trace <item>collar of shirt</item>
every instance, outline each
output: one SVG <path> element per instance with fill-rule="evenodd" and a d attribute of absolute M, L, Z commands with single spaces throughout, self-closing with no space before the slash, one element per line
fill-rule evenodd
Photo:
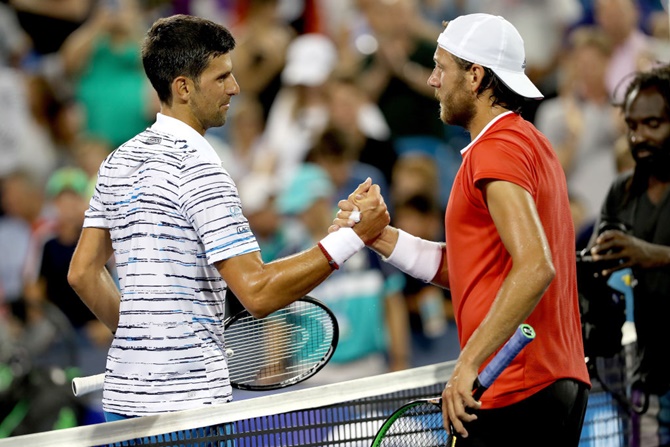
<path fill-rule="evenodd" d="M 151 126 L 151 130 L 172 135 L 178 140 L 183 140 L 188 147 L 196 150 L 198 157 L 218 165 L 222 164 L 220 158 L 211 145 L 205 138 L 189 125 L 180 120 L 157 112 L 157 117 L 155 123 Z"/>
<path fill-rule="evenodd" d="M 504 117 L 514 113 L 510 110 L 499 115 L 492 119 L 470 143 L 466 147 L 461 150 L 461 154 L 465 154 L 466 151 L 475 144 L 478 139 L 482 137 L 491 126 Z"/>

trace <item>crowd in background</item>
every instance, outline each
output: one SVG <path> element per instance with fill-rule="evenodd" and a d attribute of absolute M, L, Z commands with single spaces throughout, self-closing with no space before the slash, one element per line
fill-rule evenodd
<path fill-rule="evenodd" d="M 205 17 L 228 26 L 238 42 L 232 58 L 241 94 L 232 100 L 229 122 L 206 135 L 238 187 L 244 211 L 259 242 L 265 262 L 298 251 L 323 237 L 338 203 L 368 176 L 381 187 L 395 226 L 426 239 L 444 240 L 443 215 L 451 185 L 470 135 L 440 122 L 433 90 L 426 82 L 432 69 L 436 39 L 445 20 L 476 11 L 502 15 L 517 27 L 526 43 L 526 72 L 546 97 L 525 107 L 523 114 L 549 138 L 564 167 L 573 201 L 577 248 L 584 247 L 613 178 L 633 165 L 624 136 L 626 127 L 616 105 L 632 72 L 670 60 L 669 16 L 660 0 L 63 0 L 1 0 L 0 9 L 0 340 L 20 341 L 35 363 L 75 363 L 86 375 L 102 371 L 112 334 L 89 312 L 67 284 L 66 275 L 101 161 L 115 148 L 154 122 L 159 103 L 143 72 L 140 57 L 140 38 L 156 18 L 180 12 Z M 410 327 L 411 341 L 376 342 L 388 348 L 382 369 L 394 370 L 457 357 L 458 347 L 451 321 L 448 292 L 381 267 L 375 259 L 352 261 L 348 277 L 325 284 L 321 293 L 336 308 L 338 296 L 349 291 L 343 284 L 370 279 L 387 304 L 385 313 L 378 316 L 392 329 L 403 318 Z M 68 325 L 77 359 L 73 360 L 52 346 L 66 331 Z"/>

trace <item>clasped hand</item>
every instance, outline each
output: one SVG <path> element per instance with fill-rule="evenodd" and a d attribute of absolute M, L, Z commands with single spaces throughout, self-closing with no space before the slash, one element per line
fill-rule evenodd
<path fill-rule="evenodd" d="M 390 217 L 387 207 L 381 194 L 379 185 L 373 184 L 371 178 L 362 183 L 350 194 L 346 200 L 339 201 L 338 206 L 339 210 L 336 217 L 333 221 L 333 225 L 328 229 L 329 233 L 345 227 L 353 228 L 359 237 L 368 245 L 378 238 L 382 231 L 390 222 Z M 360 211 L 360 221 L 357 222 L 352 219 L 352 212 Z"/>

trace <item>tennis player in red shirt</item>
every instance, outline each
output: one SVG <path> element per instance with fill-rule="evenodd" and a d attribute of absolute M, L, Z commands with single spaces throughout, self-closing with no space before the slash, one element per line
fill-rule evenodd
<path fill-rule="evenodd" d="M 578 446 L 590 385 L 584 358 L 576 279 L 575 238 L 564 173 L 552 147 L 544 136 L 518 113 L 527 99 L 542 99 L 542 94 L 525 74 L 524 42 L 514 26 L 501 17 L 485 14 L 470 14 L 451 20 L 438 38 L 434 69 L 428 81 L 440 103 L 440 118 L 444 123 L 461 126 L 471 133 L 472 142 L 461 151 L 463 159 L 452 188 L 445 216 L 446 243 L 425 241 L 388 225 L 370 247 L 384 256 L 385 260 L 411 275 L 451 290 L 461 349 L 455 368 L 442 394 L 445 427 L 459 433 L 458 446 L 495 446 L 506 438 L 517 445 Z M 477 402 L 472 398 L 472 388 L 477 375 L 522 322 L 530 324 L 538 334 Z M 355 209 L 356 197 L 352 196 L 339 204 L 341 210 L 331 230 L 355 224 L 349 213 Z"/>

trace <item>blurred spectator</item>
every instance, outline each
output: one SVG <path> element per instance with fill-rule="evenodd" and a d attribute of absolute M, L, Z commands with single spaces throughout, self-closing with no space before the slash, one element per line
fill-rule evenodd
<path fill-rule="evenodd" d="M 282 84 L 280 76 L 286 62 L 286 54 L 288 47 L 295 35 L 294 30 L 279 16 L 279 6 L 280 0 L 252 0 L 248 2 L 239 2 L 246 4 L 243 17 L 233 31 L 237 41 L 236 50 L 232 55 L 235 73 L 242 93 L 249 96 L 253 99 L 258 100 L 262 108 L 264 121 L 266 120 L 273 102 Z"/>
<path fill-rule="evenodd" d="M 183 14 L 196 16 L 206 18 L 218 23 L 227 24 L 231 24 L 236 23 L 239 19 L 239 11 L 250 3 L 248 0 L 242 1 L 234 0 L 230 1 L 210 0 L 153 0 L 147 1 L 143 0 L 145 6 L 152 6 L 151 16 L 154 20 L 161 16 L 166 17 L 173 14 Z"/>
<path fill-rule="evenodd" d="M 663 0 L 634 0 L 636 6 L 639 12 L 640 17 L 639 24 L 643 32 L 653 35 L 654 21 L 661 15 L 665 15 L 665 21 L 668 22 L 666 9 L 667 3 Z M 579 0 L 583 8 L 583 16 L 579 24 L 593 24 L 595 20 L 594 17 L 596 8 L 595 4 L 597 0 Z"/>
<path fill-rule="evenodd" d="M 0 67 L 0 95 L 3 99 L 3 105 L 0 110 L 0 176 L 19 170 L 26 171 L 39 182 L 45 182 L 49 175 L 58 163 L 58 150 L 54 140 L 58 128 L 55 120 L 62 109 L 45 80 L 41 76 L 30 74 L 14 69 Z"/>
<path fill-rule="evenodd" d="M 47 169 L 47 159 L 50 164 L 46 172 L 50 174 L 57 165 L 61 165 L 68 156 L 70 148 L 81 129 L 81 121 L 78 109 L 70 98 L 56 87 L 43 74 L 28 74 L 26 78 L 31 119 L 29 121 L 29 136 L 24 135 L 22 139 L 25 145 L 30 145 L 33 156 L 25 162 L 32 167 L 40 163 L 36 160 L 38 150 L 41 150 L 41 162 Z"/>
<path fill-rule="evenodd" d="M 402 273 L 405 277 L 405 285 L 403 292 L 407 303 L 412 339 L 412 366 L 419 366 L 440 361 L 456 359 L 460 350 L 457 333 L 453 317 L 453 309 L 448 291 Z M 443 216 L 435 199 L 431 194 L 419 193 L 414 194 L 395 204 L 393 220 L 395 226 L 420 237 L 432 240 L 440 240 L 443 236 Z"/>
<path fill-rule="evenodd" d="M 373 183 L 379 185 L 382 195 L 387 194 L 389 188 L 382 172 L 372 165 L 359 161 L 356 148 L 351 145 L 345 134 L 337 130 L 328 128 L 319 138 L 312 149 L 307 154 L 305 161 L 319 165 L 328 175 L 335 188 L 332 205 L 336 206 L 338 200 L 347 198 L 350 192 L 356 189 L 358 185 L 370 177 Z M 392 211 L 392 204 L 386 203 L 390 213 Z"/>
<path fill-rule="evenodd" d="M 104 370 L 106 353 L 112 338 L 111 332 L 93 314 L 81 300 L 67 282 L 67 271 L 82 229 L 84 218 L 84 213 L 88 206 L 89 194 L 89 178 L 84 171 L 77 168 L 61 168 L 52 175 L 46 185 L 46 196 L 54 205 L 56 212 L 55 235 L 45 242 L 42 252 L 38 279 L 26 287 L 25 299 L 32 309 L 33 318 L 29 323 L 28 331 L 39 332 L 42 338 L 40 345 L 44 346 L 45 352 L 41 352 L 39 362 L 65 366 L 79 366 L 89 373 Z M 54 304 L 67 319 L 70 330 L 74 329 L 75 333 L 73 348 L 78 359 L 78 365 L 64 365 L 63 352 L 56 349 L 55 343 L 59 340 L 57 330 L 59 326 L 51 327 L 51 336 L 45 337 L 50 332 L 46 326 L 54 326 L 43 314 L 45 301 Z"/>
<path fill-rule="evenodd" d="M 261 250 L 261 256 L 264 262 L 270 262 L 281 257 L 281 253 L 288 247 L 297 247 L 303 239 L 300 227 L 291 226 L 277 210 L 276 201 L 278 190 L 276 183 L 273 177 L 265 173 L 250 173 L 237 184 L 243 211 L 256 238 Z"/>
<path fill-rule="evenodd" d="M 432 157 L 423 153 L 417 152 L 415 153 L 409 153 L 399 158 L 394 168 L 393 177 L 393 182 L 391 185 L 391 201 L 394 203 L 404 202 L 414 195 L 427 195 L 433 201 L 438 200 L 439 192 L 439 176 L 437 168 Z"/>
<path fill-rule="evenodd" d="M 658 39 L 667 41 L 670 37 L 670 21 L 668 18 L 668 12 L 663 9 L 653 11 L 649 16 L 648 22 L 648 31 L 650 35 Z"/>
<path fill-rule="evenodd" d="M 458 151 L 470 142 L 464 131 L 456 126 L 444 126 L 434 111 L 435 102 L 434 90 L 426 83 L 434 66 L 433 59 L 438 30 L 422 18 L 416 2 L 412 0 L 359 0 L 358 5 L 370 28 L 365 36 L 369 42 L 369 55 L 362 59 L 360 73 L 356 75 L 362 87 L 370 99 L 378 104 L 391 131 L 391 140 L 399 157 L 410 152 L 423 152 L 431 156 L 440 173 L 438 188 L 441 203 L 446 203 L 454 177 L 462 158 Z"/>
<path fill-rule="evenodd" d="M 351 258 L 319 286 L 309 294 L 323 301 L 336 315 L 340 329 L 338 346 L 329 364 L 307 383 L 314 385 L 344 381 L 409 367 L 409 345 L 408 320 L 404 300 L 400 293 L 403 284 L 401 272 L 392 268 L 388 269 L 375 252 L 363 249 Z M 303 229 L 301 243 L 282 255 L 299 252 L 310 246 L 323 237 L 332 220 L 335 210 L 333 203 L 334 186 L 325 170 L 312 163 L 304 163 L 298 170 L 286 189 L 278 197 L 277 204 L 279 212 L 295 220 L 292 224 Z"/>
<path fill-rule="evenodd" d="M 22 58 L 27 54 L 31 47 L 31 43 L 27 35 L 20 26 L 14 10 L 4 3 L 0 3 L 0 67 L 5 66 L 18 67 Z"/>
<path fill-rule="evenodd" d="M 363 89 L 374 103 L 378 104 L 391 130 L 393 142 L 401 137 L 421 135 L 430 139 L 444 140 L 444 128 L 434 111 L 435 102 L 433 89 L 427 85 L 427 80 L 434 65 L 433 58 L 437 33 L 431 41 L 417 33 L 414 25 L 419 13 L 411 0 L 359 0 L 358 5 L 367 22 L 374 51 L 362 61 L 360 80 Z"/>
<path fill-rule="evenodd" d="M 0 109 L 0 177 L 5 175 L 17 169 L 21 163 L 21 141 L 22 133 L 29 115 L 27 92 L 24 86 L 24 78 L 22 73 L 18 70 L 0 66 L 0 95 L 3 99 L 3 105 Z"/>
<path fill-rule="evenodd" d="M 98 170 L 103 160 L 108 156 L 112 149 L 106 141 L 102 139 L 93 137 L 89 137 L 85 135 L 80 135 L 73 145 L 72 150 L 73 160 L 74 164 L 83 170 L 89 178 L 89 195 L 92 195 L 97 177 Z"/>
<path fill-rule="evenodd" d="M 102 3 L 82 26 L 69 36 L 62 46 L 61 52 L 65 73 L 73 80 L 76 99 L 82 106 L 85 119 L 84 126 L 86 133 L 107 140 L 112 147 L 117 147 L 151 124 L 158 109 L 157 98 L 143 72 L 140 56 L 140 39 L 145 29 L 142 11 L 137 0 L 115 0 L 115 3 Z"/>
<path fill-rule="evenodd" d="M 296 168 L 328 124 L 327 82 L 337 63 L 337 53 L 334 44 L 327 36 L 320 34 L 305 34 L 294 39 L 288 48 L 287 63 L 281 75 L 283 85 L 272 105 L 269 115 L 264 136 L 269 162 L 274 166 L 273 171 L 281 182 L 287 182 Z"/>
<path fill-rule="evenodd" d="M 252 96 L 244 94 L 240 94 L 233 99 L 234 106 L 229 111 L 230 125 L 225 140 L 218 140 L 219 147 L 212 139 L 217 133 L 206 132 L 206 137 L 217 151 L 223 165 L 236 183 L 255 171 L 261 171 L 267 173 L 271 173 L 274 167 L 272 162 L 263 158 L 265 122 L 262 107 L 258 100 Z"/>
<path fill-rule="evenodd" d="M 591 26 L 577 28 L 570 33 L 569 47 L 562 62 L 560 72 L 562 80 L 559 96 L 542 102 L 537 111 L 535 124 L 539 130 L 547 136 L 557 153 L 566 174 L 569 191 L 583 201 L 586 221 L 593 222 L 597 216 L 610 184 L 616 176 L 615 144 L 621 132 L 617 126 L 619 118 L 611 106 L 611 100 L 606 82 L 606 73 L 612 47 L 608 37 L 598 28 Z"/>
<path fill-rule="evenodd" d="M 0 257 L 0 307 L 9 319 L 16 317 L 20 320 L 25 320 L 25 313 L 23 297 L 24 282 L 23 278 L 30 245 L 30 228 L 25 222 L 18 218 L 12 216 L 2 215 L 0 219 L 0 246 L 10 255 Z"/>
<path fill-rule="evenodd" d="M 47 197 L 54 205 L 56 214 L 55 229 L 55 236 L 46 241 L 41 257 L 39 278 L 37 282 L 31 285 L 31 291 L 27 294 L 26 298 L 38 304 L 40 300 L 47 299 L 56 305 L 68 318 L 73 326 L 78 328 L 96 318 L 88 309 L 69 286 L 66 278 L 70 260 L 83 225 L 83 216 L 88 204 L 88 186 L 89 178 L 83 171 L 73 168 L 61 168 L 51 176 L 46 186 Z"/>
<path fill-rule="evenodd" d="M 425 20 L 438 29 L 438 34 L 443 30 L 442 22 L 446 20 L 450 20 L 458 16 L 474 12 L 480 12 L 477 1 L 469 0 L 416 0 L 420 11 Z"/>
<path fill-rule="evenodd" d="M 68 36 L 80 26 L 88 17 L 92 7 L 98 1 L 94 0 L 9 0 L 9 5 L 16 10 L 20 25 L 30 37 L 32 44 L 32 51 L 29 60 L 24 60 L 24 66 L 34 68 L 43 62 L 43 57 L 55 54 Z"/>
<path fill-rule="evenodd" d="M 638 70 L 640 61 L 650 49 L 649 37 L 642 32 L 640 25 L 640 10 L 635 0 L 594 0 L 594 14 L 595 22 L 605 33 L 612 43 L 613 49 L 606 75 L 606 83 L 611 97 L 618 103 L 622 100 L 625 89 L 631 79 L 631 75 Z"/>
<path fill-rule="evenodd" d="M 299 34 L 322 33 L 326 33 L 326 22 L 329 17 L 325 16 L 321 6 L 322 0 L 279 0 L 279 8 L 282 18 Z"/>
<path fill-rule="evenodd" d="M 343 74 L 350 75 L 356 71 L 360 57 L 360 52 L 356 49 L 357 32 L 363 22 L 360 12 L 356 7 L 357 0 L 318 0 L 318 7 L 320 16 L 328 19 L 322 21 L 323 28 L 322 32 L 332 38 L 338 50 L 338 65 L 337 69 L 339 74 Z"/>
<path fill-rule="evenodd" d="M 1 197 L 2 208 L 5 214 L 0 219 L 0 241 L 2 241 L 2 249 L 12 256 L 0 256 L 0 285 L 3 290 L 5 301 L 14 315 L 21 320 L 26 318 L 24 295 L 26 285 L 34 283 L 38 276 L 39 262 L 44 242 L 53 235 L 55 228 L 53 210 L 46 205 L 43 189 L 43 183 L 26 171 L 15 171 L 2 178 Z"/>
<path fill-rule="evenodd" d="M 379 108 L 368 99 L 364 91 L 357 85 L 353 79 L 339 77 L 332 80 L 329 89 L 329 126 L 339 132 L 346 145 L 350 147 L 354 157 L 359 161 L 373 166 L 381 171 L 387 185 L 391 183 L 393 168 L 398 157 L 395 149 L 390 138 L 390 130 Z"/>

